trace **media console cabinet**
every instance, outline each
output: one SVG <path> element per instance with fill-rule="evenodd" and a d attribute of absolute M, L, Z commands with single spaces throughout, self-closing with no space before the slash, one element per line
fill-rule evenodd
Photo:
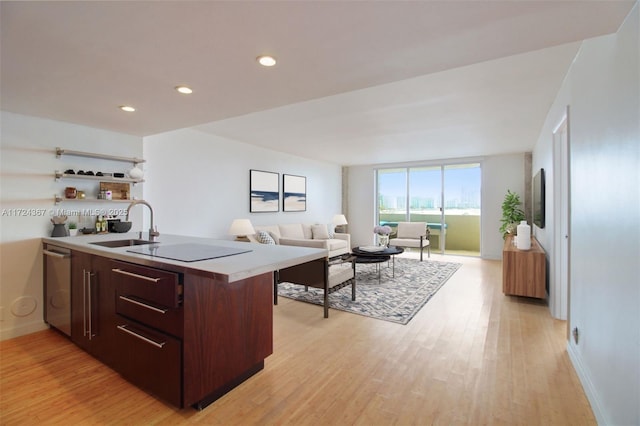
<path fill-rule="evenodd" d="M 514 236 L 507 236 L 504 243 L 503 252 L 503 293 L 506 295 L 512 295 L 536 298 L 545 299 L 547 294 L 546 289 L 546 257 L 545 252 L 534 237 L 531 238 L 531 246 L 530 250 L 519 250 L 513 243 Z"/>

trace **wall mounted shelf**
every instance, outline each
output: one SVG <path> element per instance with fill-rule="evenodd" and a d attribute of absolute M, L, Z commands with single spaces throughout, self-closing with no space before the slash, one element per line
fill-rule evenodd
<path fill-rule="evenodd" d="M 134 184 L 139 183 L 143 183 L 145 179 L 119 178 L 108 176 L 98 176 L 70 174 L 66 174 L 59 171 L 55 171 L 55 180 L 64 179 L 78 179 L 98 181 L 109 182 L 113 182 L 132 183 Z"/>
<path fill-rule="evenodd" d="M 84 157 L 91 158 L 103 159 L 115 161 L 127 162 L 132 163 L 135 165 L 146 162 L 146 160 L 133 157 L 126 157 L 109 155 L 92 153 L 72 150 L 68 150 L 56 147 L 55 151 L 57 159 L 64 155 Z"/>
<path fill-rule="evenodd" d="M 137 179 L 125 177 L 115 177 L 110 174 L 108 176 L 82 175 L 67 173 L 56 170 L 54 176 L 56 181 L 63 179 L 92 181 L 98 183 L 102 186 L 102 182 L 135 184 L 145 182 L 142 178 Z M 88 152 L 71 150 L 55 147 L 55 154 L 57 159 L 63 156 L 72 156 L 106 160 L 120 162 L 130 163 L 136 166 L 147 161 L 136 157 L 129 157 L 100 154 Z M 120 199 L 110 200 L 94 198 L 74 199 L 68 199 L 59 195 L 54 195 L 54 201 L 56 205 L 62 202 L 72 202 L 129 203 L 132 201 L 127 199 Z"/>
<path fill-rule="evenodd" d="M 94 203 L 130 203 L 135 200 L 110 200 L 94 198 L 74 199 L 69 199 L 58 195 L 54 195 L 54 201 L 56 205 L 62 202 L 87 203 L 89 202 Z"/>

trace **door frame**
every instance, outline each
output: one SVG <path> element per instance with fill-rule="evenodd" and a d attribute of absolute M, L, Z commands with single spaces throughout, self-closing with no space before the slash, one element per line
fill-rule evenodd
<path fill-rule="evenodd" d="M 440 228 L 438 252 L 445 255 L 447 234 L 445 226 L 446 219 L 445 196 L 445 176 L 447 167 L 456 166 L 476 165 L 480 172 L 480 186 L 479 191 L 482 195 L 482 176 L 483 161 L 479 158 L 471 158 L 463 161 L 459 160 L 451 161 L 444 161 L 410 164 L 404 164 L 393 167 L 379 167 L 374 169 L 375 175 L 375 200 L 374 215 L 376 224 L 380 223 L 380 172 L 387 170 L 395 170 L 404 169 L 406 178 L 405 185 L 405 192 L 406 196 L 405 205 L 405 221 L 411 221 L 410 195 L 411 177 L 411 170 L 414 169 L 426 168 L 436 170 L 440 177 L 440 186 L 439 197 L 440 205 L 439 212 Z M 482 257 L 482 225 L 478 235 L 480 248 L 478 253 L 478 257 Z M 480 208 L 480 223 L 482 215 L 482 208 Z M 481 197 L 480 202 L 483 202 Z"/>
<path fill-rule="evenodd" d="M 570 182 L 570 145 L 569 106 L 567 106 L 559 123 L 552 132 L 553 151 L 554 189 L 554 210 L 553 214 L 554 220 L 554 246 L 553 285 L 550 289 L 550 306 L 552 315 L 558 319 L 569 320 L 570 281 L 570 229 L 571 205 Z"/>

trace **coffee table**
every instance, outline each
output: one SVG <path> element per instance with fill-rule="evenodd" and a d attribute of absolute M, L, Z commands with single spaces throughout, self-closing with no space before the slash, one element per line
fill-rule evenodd
<path fill-rule="evenodd" d="M 368 251 L 359 246 L 352 249 L 352 253 L 355 257 L 354 263 L 381 263 L 392 259 L 392 277 L 395 277 L 395 255 L 405 252 L 403 247 L 389 246 L 383 250 L 377 251 Z M 378 269 L 378 278 L 380 282 L 380 269 Z"/>

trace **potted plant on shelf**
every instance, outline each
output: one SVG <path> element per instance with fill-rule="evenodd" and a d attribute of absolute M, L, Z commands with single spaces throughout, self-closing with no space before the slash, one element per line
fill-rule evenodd
<path fill-rule="evenodd" d="M 507 189 L 507 193 L 502 204 L 502 214 L 500 231 L 503 235 L 503 239 L 508 234 L 516 234 L 517 225 L 523 220 L 525 220 L 525 214 L 521 207 L 522 203 L 518 194 Z"/>
<path fill-rule="evenodd" d="M 74 222 L 70 222 L 68 225 L 69 233 L 70 236 L 76 236 L 78 231 L 77 226 L 78 225 Z"/>

